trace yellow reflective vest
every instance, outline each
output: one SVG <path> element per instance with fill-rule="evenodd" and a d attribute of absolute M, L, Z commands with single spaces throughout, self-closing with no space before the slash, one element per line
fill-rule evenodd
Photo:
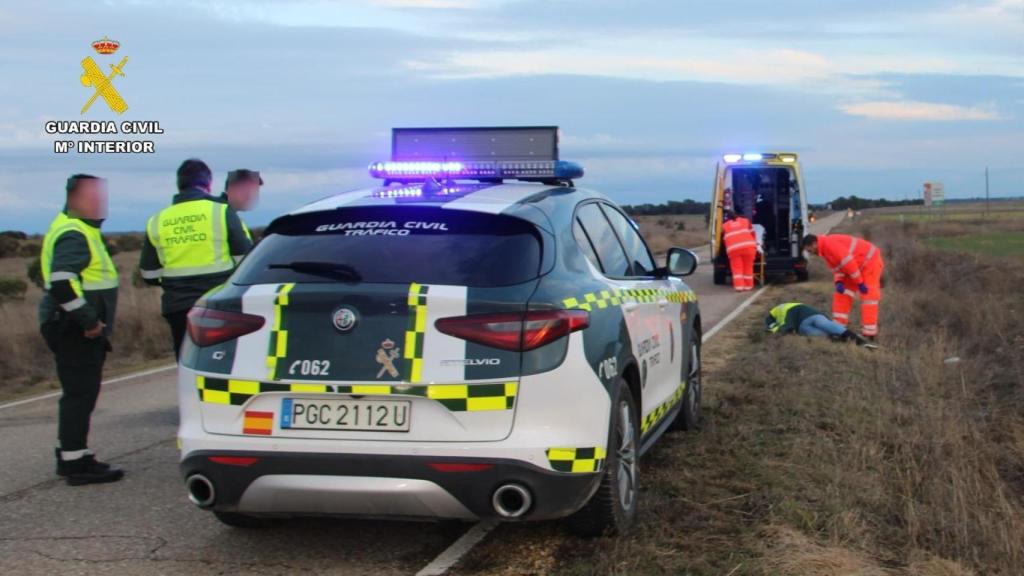
<path fill-rule="evenodd" d="M 227 205 L 210 199 L 196 199 L 171 205 L 151 217 L 147 225 L 147 236 L 156 251 L 162 266 L 161 275 L 166 278 L 196 276 L 231 271 L 235 264 L 230 252 L 227 225 Z"/>
<path fill-rule="evenodd" d="M 53 221 L 43 241 L 40 264 L 45 289 L 49 291 L 52 281 L 69 280 L 75 292 L 80 298 L 84 296 L 83 291 L 101 290 L 118 287 L 118 272 L 105 246 L 100 230 L 83 222 L 77 218 L 71 218 L 61 211 Z M 86 238 L 90 253 L 90 260 L 88 266 L 78 274 L 65 271 L 51 272 L 54 255 L 54 247 L 61 236 L 70 231 L 79 232 Z"/>

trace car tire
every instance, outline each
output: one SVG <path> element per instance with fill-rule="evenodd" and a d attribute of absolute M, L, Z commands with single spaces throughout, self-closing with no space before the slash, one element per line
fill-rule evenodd
<path fill-rule="evenodd" d="M 690 351 L 688 356 L 687 383 L 677 421 L 681 430 L 692 431 L 697 430 L 700 425 L 701 406 L 703 389 L 701 352 L 702 344 L 701 340 L 702 336 L 699 328 L 695 327 L 691 336 Z"/>
<path fill-rule="evenodd" d="M 716 285 L 722 285 L 726 284 L 726 273 L 725 269 L 721 269 L 716 267 L 713 273 L 713 283 Z"/>
<path fill-rule="evenodd" d="M 254 529 L 266 528 L 272 524 L 272 520 L 237 513 L 214 511 L 214 516 L 222 523 L 233 528 Z"/>
<path fill-rule="evenodd" d="M 689 431 L 696 430 L 700 424 L 700 410 L 702 395 L 702 380 L 701 373 L 702 369 L 701 356 L 701 336 L 699 328 L 695 328 L 690 344 L 687 365 L 686 387 L 673 420 L 669 427 L 669 431 Z"/>
<path fill-rule="evenodd" d="M 625 534 L 632 525 L 637 514 L 639 491 L 639 453 L 640 442 L 639 411 L 635 400 L 625 381 L 620 378 L 616 381 L 613 398 L 607 454 L 601 474 L 601 484 L 585 506 L 568 519 L 570 528 L 579 535 L 590 537 Z"/>

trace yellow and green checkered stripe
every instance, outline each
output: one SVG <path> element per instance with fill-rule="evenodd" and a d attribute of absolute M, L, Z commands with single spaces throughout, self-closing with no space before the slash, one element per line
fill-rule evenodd
<path fill-rule="evenodd" d="M 568 448 L 555 447 L 546 449 L 546 454 L 552 469 L 560 472 L 579 473 L 587 473 L 596 472 L 600 470 L 606 457 L 606 450 L 602 447 Z"/>
<path fill-rule="evenodd" d="M 659 289 L 624 289 L 613 288 L 586 293 L 579 297 L 571 297 L 563 299 L 563 305 L 568 309 L 578 308 L 588 311 L 599 310 L 629 302 L 646 303 L 654 303 L 663 300 L 680 303 L 693 302 L 697 300 L 696 295 L 692 290 L 682 291 Z"/>
<path fill-rule="evenodd" d="M 289 384 L 197 376 L 196 380 L 200 401 L 208 403 L 242 405 L 250 398 L 258 394 L 268 392 L 319 393 L 332 393 L 358 395 L 402 395 L 424 397 L 437 401 L 452 412 L 473 412 L 510 410 L 514 408 L 518 387 L 518 382 L 509 382 L 470 384 L 454 384 L 419 386 L 398 386 L 378 384 L 352 385 L 337 385 L 302 383 Z"/>
<path fill-rule="evenodd" d="M 336 392 L 350 394 L 387 395 L 410 395 L 424 397 L 437 401 L 453 412 L 472 412 L 509 410 L 514 407 L 518 386 L 517 382 L 498 383 L 429 385 L 412 387 L 384 385 L 368 385 L 338 386 Z"/>
<path fill-rule="evenodd" d="M 426 328 L 428 286 L 412 283 L 409 289 L 407 301 L 408 307 L 408 324 L 405 337 L 403 357 L 407 360 L 408 372 L 408 381 L 413 382 L 420 382 L 422 377 L 423 350 Z"/>
<path fill-rule="evenodd" d="M 333 386 L 320 384 L 294 384 L 276 383 L 197 376 L 196 380 L 200 401 L 210 403 L 232 405 L 242 405 L 250 398 L 258 394 L 268 392 L 321 393 L 333 391 Z"/>
<path fill-rule="evenodd" d="M 288 335 L 287 308 L 289 301 L 289 294 L 294 287 L 295 283 L 286 283 L 278 286 L 274 302 L 274 317 L 269 339 L 267 363 L 270 379 L 279 379 L 278 371 L 279 361 L 287 356 Z"/>
<path fill-rule="evenodd" d="M 685 391 L 686 383 L 682 382 L 668 399 L 644 417 L 641 427 L 642 433 L 645 433 L 654 426 L 660 422 L 669 411 L 682 397 Z"/>

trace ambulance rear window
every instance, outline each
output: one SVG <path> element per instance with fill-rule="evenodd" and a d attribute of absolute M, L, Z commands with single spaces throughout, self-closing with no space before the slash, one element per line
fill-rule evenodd
<path fill-rule="evenodd" d="M 531 223 L 512 217 L 431 207 L 362 207 L 287 216 L 277 220 L 268 229 L 264 238 L 245 259 L 231 281 L 243 285 L 290 282 L 309 283 L 328 282 L 417 283 L 483 287 L 505 286 L 524 282 L 538 277 L 541 263 L 541 241 L 538 233 Z"/>

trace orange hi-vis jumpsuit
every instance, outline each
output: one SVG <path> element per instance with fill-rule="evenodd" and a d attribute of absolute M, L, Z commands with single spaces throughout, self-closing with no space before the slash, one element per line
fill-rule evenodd
<path fill-rule="evenodd" d="M 878 333 L 878 309 L 881 296 L 880 282 L 884 266 L 880 250 L 873 244 L 863 239 L 841 234 L 819 236 L 817 240 L 818 254 L 833 271 L 835 284 L 841 282 L 845 288 L 844 293 L 834 292 L 833 297 L 833 317 L 836 322 L 843 325 L 848 325 L 854 294 L 859 294 L 861 299 L 862 334 L 867 337 L 875 337 Z M 858 290 L 861 283 L 867 287 L 867 293 L 862 293 Z"/>
<path fill-rule="evenodd" d="M 737 217 L 722 223 L 724 242 L 732 273 L 733 284 L 735 291 L 745 291 L 752 290 L 754 285 L 753 267 L 757 252 L 756 236 L 750 221 L 743 217 Z"/>

